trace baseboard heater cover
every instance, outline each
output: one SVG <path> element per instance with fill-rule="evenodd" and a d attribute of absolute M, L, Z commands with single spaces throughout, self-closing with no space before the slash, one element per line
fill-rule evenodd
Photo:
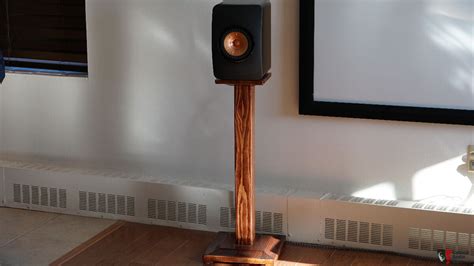
<path fill-rule="evenodd" d="M 256 224 L 258 232 L 286 235 L 289 241 L 294 242 L 336 247 L 390 252 L 421 257 L 436 258 L 438 249 L 452 249 L 459 261 L 474 262 L 474 209 L 461 206 L 442 206 L 406 201 L 371 199 L 325 193 L 310 193 L 284 190 L 262 191 L 257 190 Z M 208 231 L 233 231 L 235 227 L 235 219 L 233 203 L 233 192 L 227 189 L 192 186 L 188 184 L 155 183 L 139 181 L 132 175 L 122 174 L 115 176 L 95 171 L 75 171 L 37 164 L 26 167 L 22 164 L 10 164 L 3 163 L 4 182 L 0 185 L 0 193 L 3 193 L 3 205 L 9 207 L 120 220 Z"/>

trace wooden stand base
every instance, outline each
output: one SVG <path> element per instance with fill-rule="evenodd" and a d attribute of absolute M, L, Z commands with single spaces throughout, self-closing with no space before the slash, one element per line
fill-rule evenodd
<path fill-rule="evenodd" d="M 253 245 L 240 245 L 236 244 L 235 233 L 219 232 L 218 235 L 217 240 L 208 247 L 203 257 L 204 264 L 209 265 L 215 263 L 246 264 L 275 265 L 274 264 L 279 257 L 286 238 L 285 236 L 258 235 L 257 234 Z"/>

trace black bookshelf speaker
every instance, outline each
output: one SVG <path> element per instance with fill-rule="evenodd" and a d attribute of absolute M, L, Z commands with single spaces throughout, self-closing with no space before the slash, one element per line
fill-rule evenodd
<path fill-rule="evenodd" d="M 5 77 L 5 64 L 3 56 L 0 50 L 0 84 L 2 83 Z"/>
<path fill-rule="evenodd" d="M 223 80 L 261 80 L 271 67 L 271 3 L 267 0 L 228 0 L 213 7 L 212 26 L 212 41 L 213 67 L 215 78 Z"/>

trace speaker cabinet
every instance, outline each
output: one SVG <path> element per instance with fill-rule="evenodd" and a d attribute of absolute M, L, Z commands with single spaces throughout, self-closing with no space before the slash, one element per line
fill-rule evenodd
<path fill-rule="evenodd" d="M 212 38 L 213 66 L 214 74 L 217 79 L 228 80 L 261 80 L 271 67 L 271 3 L 267 0 L 228 0 L 215 6 L 213 10 L 212 27 Z"/>

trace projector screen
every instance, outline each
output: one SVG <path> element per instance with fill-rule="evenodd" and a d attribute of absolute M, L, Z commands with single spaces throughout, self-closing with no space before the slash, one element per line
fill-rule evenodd
<path fill-rule="evenodd" d="M 301 79 L 301 86 L 300 110 L 302 114 L 328 115 L 383 119 L 462 124 L 474 124 L 474 0 L 301 0 Z M 371 117 L 366 113 L 378 110 L 387 115 L 383 117 Z M 341 110 L 333 110 L 334 115 L 327 107 L 350 108 L 345 116 Z M 356 115 L 365 109 L 365 114 Z M 359 112 L 353 108 L 360 107 Z M 454 115 L 454 120 L 448 118 Z M 347 104 L 342 106 L 333 104 Z"/>

